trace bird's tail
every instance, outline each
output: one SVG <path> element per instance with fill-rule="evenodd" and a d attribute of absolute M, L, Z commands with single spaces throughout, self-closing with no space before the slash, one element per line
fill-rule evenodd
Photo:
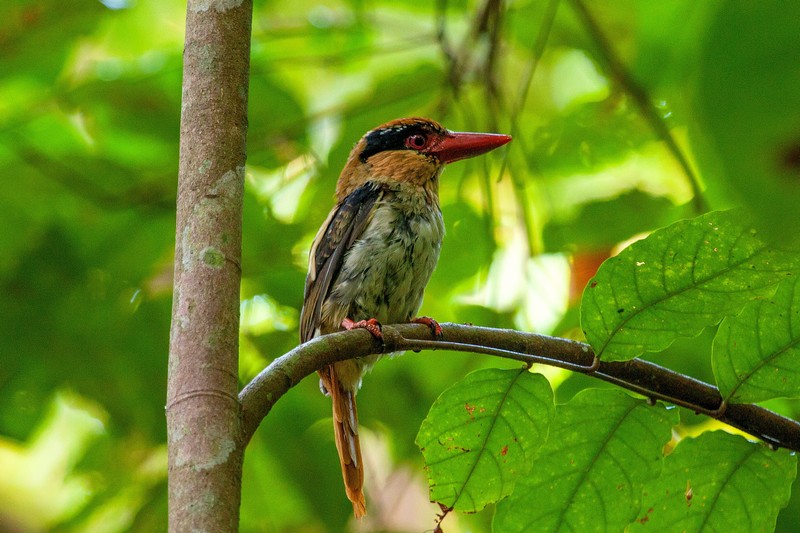
<path fill-rule="evenodd" d="M 366 507 L 363 489 L 364 472 L 358 433 L 358 418 L 355 395 L 353 391 L 345 389 L 338 380 L 332 364 L 319 372 L 324 386 L 330 394 L 332 400 L 333 422 L 336 444 L 340 461 L 345 488 L 347 496 L 352 503 L 355 517 L 360 518 L 366 515 Z"/>

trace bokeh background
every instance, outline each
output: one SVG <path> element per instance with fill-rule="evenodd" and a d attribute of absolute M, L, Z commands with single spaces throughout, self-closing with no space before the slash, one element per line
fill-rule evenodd
<path fill-rule="evenodd" d="M 452 129 L 512 133 L 516 140 L 505 149 L 446 169 L 440 194 L 448 231 L 440 263 L 429 286 L 422 312 L 435 318 L 579 338 L 577 304 L 584 283 L 604 258 L 633 238 L 678 219 L 742 203 L 750 205 L 774 234 L 796 235 L 800 197 L 800 4 L 765 1 L 439 0 L 435 2 L 256 0 L 254 9 L 247 172 L 244 223 L 240 377 L 243 384 L 296 344 L 308 245 L 331 206 L 334 183 L 352 145 L 365 131 L 396 117 L 418 115 L 433 117 Z M 166 527 L 166 441 L 164 415 L 171 292 L 185 4 L 176 0 L 5 0 L 0 7 L 0 420 L 0 531 L 163 531 Z M 330 406 L 311 377 L 284 397 L 265 421 L 247 451 L 241 516 L 243 531 L 424 531 L 434 525 L 415 434 L 431 403 L 446 386 L 475 368 L 510 364 L 472 355 L 437 352 L 408 355 L 381 363 L 365 381 L 359 405 L 368 473 L 367 491 L 377 511 L 356 527 L 344 498 L 330 423 Z M 673 345 L 658 363 L 710 381 L 710 333 Z M 585 386 L 603 386 L 584 377 L 543 368 L 563 401 Z M 448 518 L 447 531 L 488 531 L 492 509 L 475 515 Z M 779 517 L 778 530 L 794 531 L 800 519 L 800 497 Z M 716 426 L 685 412 L 680 430 L 688 434 Z M 797 419 L 797 403 L 776 400 L 767 406 Z"/>

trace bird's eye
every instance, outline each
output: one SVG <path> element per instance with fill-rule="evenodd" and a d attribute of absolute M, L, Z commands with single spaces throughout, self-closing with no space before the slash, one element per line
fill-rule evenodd
<path fill-rule="evenodd" d="M 420 134 L 415 134 L 409 136 L 406 140 L 405 145 L 409 148 L 417 150 L 423 149 L 427 143 L 427 139 L 424 135 Z"/>

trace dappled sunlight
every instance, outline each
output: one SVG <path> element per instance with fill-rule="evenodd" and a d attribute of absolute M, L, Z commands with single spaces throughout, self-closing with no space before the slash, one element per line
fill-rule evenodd
<path fill-rule="evenodd" d="M 302 156 L 291 161 L 282 168 L 272 171 L 267 171 L 263 169 L 251 166 L 248 167 L 247 178 L 259 200 L 269 205 L 276 219 L 284 223 L 292 223 L 295 219 L 298 207 L 302 194 L 315 172 L 316 161 L 310 156 Z"/>
<path fill-rule="evenodd" d="M 681 171 L 661 145 L 654 142 L 637 152 L 632 152 L 628 157 L 616 164 L 592 172 L 572 174 L 564 177 L 561 181 L 550 188 L 550 198 L 556 211 L 573 210 L 585 203 L 612 198 L 631 190 L 639 190 L 654 196 L 665 196 L 676 204 L 686 203 L 691 197 L 691 189 Z"/>
<path fill-rule="evenodd" d="M 559 323 L 567 309 L 569 298 L 569 286 L 570 266 L 567 256 L 560 254 L 545 254 L 529 258 L 525 252 L 524 235 L 521 231 L 517 231 L 516 238 L 509 241 L 506 246 L 497 249 L 487 275 L 476 292 L 457 297 L 457 301 L 475 305 L 480 305 L 502 312 L 515 311 L 515 321 L 518 328 L 524 331 L 551 334 L 555 326 Z"/>
<path fill-rule="evenodd" d="M 598 70 L 597 66 L 585 52 L 575 49 L 568 49 L 556 53 L 557 58 L 551 66 L 551 97 L 555 106 L 561 112 L 572 106 L 578 106 L 584 103 L 603 101 L 610 93 L 608 80 Z"/>
<path fill-rule="evenodd" d="M 106 433 L 104 421 L 108 417 L 98 406 L 72 393 L 59 393 L 53 398 L 46 417 L 42 420 L 27 443 L 19 444 L 4 438 L 0 438 L 0 494 L 0 523 L 16 524 L 26 529 L 35 530 L 47 529 L 70 518 L 80 511 L 91 499 L 96 489 L 96 479 L 86 473 L 75 472 L 76 464 L 80 462 L 90 446 Z"/>
<path fill-rule="evenodd" d="M 0 512 L 0 530 L 43 531 L 64 524 L 77 524 L 74 530 L 90 533 L 114 533 L 128 531 L 137 514 L 150 499 L 150 492 L 166 478 L 166 445 L 144 450 L 132 441 L 130 448 L 131 456 L 124 459 L 132 464 L 125 478 L 112 479 L 88 466 L 96 449 L 103 446 L 109 437 L 106 425 L 109 415 L 96 404 L 74 393 L 64 391 L 53 396 L 46 418 L 42 419 L 26 443 L 20 444 L 6 438 L 0 438 Z"/>

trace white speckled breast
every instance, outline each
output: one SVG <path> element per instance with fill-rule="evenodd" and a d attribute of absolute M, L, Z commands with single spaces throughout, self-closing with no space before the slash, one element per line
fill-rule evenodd
<path fill-rule="evenodd" d="M 371 222 L 346 255 L 340 273 L 332 286 L 336 287 L 324 305 L 322 311 L 326 323 L 339 324 L 346 317 L 356 321 L 374 318 L 385 324 L 407 322 L 414 318 L 421 305 L 424 291 L 437 263 L 444 234 L 444 225 L 439 205 L 419 202 L 419 195 L 408 195 L 401 191 L 388 192 L 376 207 Z M 361 374 L 379 358 L 375 356 L 356 360 L 350 373 L 337 365 L 337 373 L 351 374 L 356 382 L 351 385 L 357 389 Z M 349 381 L 346 376 L 341 375 L 342 382 Z"/>
<path fill-rule="evenodd" d="M 381 323 L 406 322 L 413 318 L 421 305 L 424 289 L 437 263 L 444 231 L 442 216 L 438 206 L 426 206 L 422 209 L 412 209 L 396 198 L 385 199 L 376 208 L 373 217 L 362 238 L 356 241 L 345 257 L 342 268 L 334 285 L 336 289 L 331 295 L 331 301 L 348 308 L 347 316 L 356 321 L 375 317 Z"/>

